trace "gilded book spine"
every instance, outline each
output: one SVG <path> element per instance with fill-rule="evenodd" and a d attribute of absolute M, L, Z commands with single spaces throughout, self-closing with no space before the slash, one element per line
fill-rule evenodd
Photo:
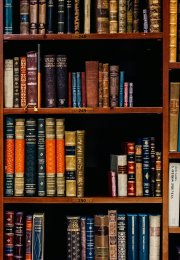
<path fill-rule="evenodd" d="M 76 131 L 65 131 L 65 154 L 66 180 L 66 196 L 68 197 L 72 197 L 76 196 L 76 182 L 77 184 L 76 175 L 76 155 Z"/>
<path fill-rule="evenodd" d="M 47 7 L 47 33 L 50 34 L 54 33 L 55 32 L 54 23 L 55 7 L 54 0 L 48 0 Z"/>
<path fill-rule="evenodd" d="M 14 241 L 15 241 L 14 246 L 14 259 L 23 259 L 24 253 L 24 244 L 25 246 L 24 239 L 24 212 L 20 211 L 16 211 L 18 212 L 15 212 L 15 221 L 14 238 L 15 238 Z"/>
<path fill-rule="evenodd" d="M 46 124 L 45 128 L 46 136 L 46 195 L 49 196 L 55 196 L 56 194 L 56 159 L 55 134 L 55 118 L 46 118 Z"/>
<path fill-rule="evenodd" d="M 131 0 L 127 0 L 126 3 L 127 17 L 126 15 L 127 25 L 126 31 L 129 32 L 133 32 L 133 1 Z"/>
<path fill-rule="evenodd" d="M 27 0 L 20 0 L 20 34 L 29 34 L 29 16 L 30 12 L 29 7 L 29 1 Z"/>
<path fill-rule="evenodd" d="M 44 213 L 34 213 L 33 216 L 33 223 L 32 240 L 32 259 L 44 259 L 44 227 L 45 217 Z"/>
<path fill-rule="evenodd" d="M 4 107 L 7 108 L 13 108 L 13 59 L 5 59 L 4 68 Z"/>
<path fill-rule="evenodd" d="M 46 28 L 46 0 L 39 0 L 39 8 L 38 12 L 39 10 L 38 29 L 38 33 L 41 34 L 45 34 Z"/>
<path fill-rule="evenodd" d="M 65 1 L 63 0 L 58 0 L 58 33 L 64 33 L 65 31 L 65 13 L 64 15 L 65 11 Z"/>
<path fill-rule="evenodd" d="M 176 62 L 177 58 L 177 11 L 177 5 L 178 1 L 176 0 L 171 0 L 169 4 L 169 61 L 172 62 Z"/>
<path fill-rule="evenodd" d="M 151 196 L 155 196 L 155 191 L 156 175 L 156 154 L 155 137 L 153 136 L 151 137 L 150 138 L 150 192 Z"/>
<path fill-rule="evenodd" d="M 112 33 L 117 33 L 118 31 L 118 0 L 110 0 L 109 3 L 109 32 Z"/>
<path fill-rule="evenodd" d="M 118 256 L 117 260 L 118 259 L 126 260 L 127 258 L 127 218 L 126 214 L 118 213 L 117 216 L 117 240 Z"/>
<path fill-rule="evenodd" d="M 117 107 L 118 105 L 118 97 L 119 81 L 119 65 L 110 65 L 110 85 L 109 83 L 110 87 L 110 106 L 113 107 Z"/>
<path fill-rule="evenodd" d="M 7 211 L 6 209 L 4 216 L 4 255 L 5 259 L 14 259 L 14 211 Z"/>
<path fill-rule="evenodd" d="M 56 119 L 56 164 L 57 178 L 56 183 L 57 181 L 57 196 L 65 196 L 65 123 L 64 125 L 65 119 L 58 119 L 60 118 Z"/>
<path fill-rule="evenodd" d="M 155 169 L 156 173 L 155 180 L 155 196 L 157 197 L 161 197 L 162 195 L 162 152 L 158 151 L 156 151 L 155 154 Z"/>
<path fill-rule="evenodd" d="M 15 118 L 15 182 L 14 195 L 17 196 L 24 196 L 24 182 L 25 164 L 25 119 L 21 118 L 17 118 L 16 120 Z"/>
<path fill-rule="evenodd" d="M 81 259 L 80 250 L 80 216 L 68 216 L 66 217 L 67 223 L 67 260 L 75 259 L 79 260 Z"/>
<path fill-rule="evenodd" d="M 91 19 L 90 15 L 91 5 L 91 0 L 84 0 L 84 32 L 85 34 L 89 34 L 90 32 L 90 19 L 91 21 L 90 17 Z"/>
<path fill-rule="evenodd" d="M 26 73 L 27 65 L 27 60 L 25 56 L 21 56 L 20 59 L 20 106 L 21 108 L 25 108 L 26 107 L 27 95 L 26 97 L 27 85 L 27 77 Z"/>
<path fill-rule="evenodd" d="M 117 211 L 115 210 L 108 210 L 108 216 L 109 232 L 109 260 L 117 260 Z"/>
<path fill-rule="evenodd" d="M 38 32 L 38 0 L 30 0 L 30 33 L 33 34 L 37 34 Z"/>
<path fill-rule="evenodd" d="M 158 259 L 160 259 L 160 243 L 161 225 L 161 215 L 149 215 L 149 260 Z"/>
<path fill-rule="evenodd" d="M 142 166 L 142 142 L 141 138 L 138 138 L 136 143 L 135 146 L 135 159 L 136 175 L 136 196 L 143 196 L 143 183 Z"/>
<path fill-rule="evenodd" d="M 85 216 L 81 216 L 80 221 L 81 238 L 81 260 L 86 260 L 86 218 Z"/>
<path fill-rule="evenodd" d="M 135 143 L 133 142 L 128 142 L 127 145 L 127 163 L 128 179 L 128 188 L 127 186 L 128 194 L 126 195 L 131 196 L 135 196 L 136 192 L 135 175 Z"/>
<path fill-rule="evenodd" d="M 13 60 L 13 87 L 14 85 L 13 94 L 13 107 L 15 108 L 19 108 L 20 106 L 20 58 L 18 57 L 14 57 Z"/>
<path fill-rule="evenodd" d="M 109 33 L 109 1 L 107 0 L 97 0 L 96 7 L 96 32 L 100 34 L 105 33 Z"/>
<path fill-rule="evenodd" d="M 37 82 L 38 78 L 37 63 L 37 52 L 33 51 L 27 53 L 27 101 L 28 107 L 37 107 L 38 103 L 38 87 Z"/>
<path fill-rule="evenodd" d="M 103 106 L 103 63 L 100 62 L 99 64 L 98 79 L 98 87 L 99 91 L 98 95 L 99 93 L 98 99 L 99 101 L 98 106 L 101 107 Z"/>
<path fill-rule="evenodd" d="M 79 32 L 80 34 L 80 0 L 75 0 L 74 3 L 74 33 L 78 34 Z"/>
<path fill-rule="evenodd" d="M 150 197 L 150 138 L 148 137 L 143 137 L 142 140 L 142 155 L 143 153 L 142 162 L 143 178 L 143 195 L 148 197 L 149 195 Z"/>
<path fill-rule="evenodd" d="M 25 241 L 26 246 L 25 247 L 25 260 L 32 260 L 32 230 L 33 222 L 33 218 L 31 214 L 27 215 L 26 216 L 26 221 L 25 225 L 26 225 L 25 229 L 26 233 L 25 231 L 26 234 Z"/>
<path fill-rule="evenodd" d="M 5 0 L 4 3 L 4 33 L 7 34 L 12 34 L 13 32 L 13 0 Z"/>
<path fill-rule="evenodd" d="M 109 107 L 109 64 L 107 63 L 103 63 L 103 107 Z"/>
<path fill-rule="evenodd" d="M 118 170 L 117 174 L 118 186 L 118 196 L 126 196 L 128 195 L 127 191 L 128 191 L 127 183 L 129 187 L 129 185 L 130 185 L 128 180 L 129 174 L 128 176 L 127 165 L 127 156 L 126 154 L 124 155 L 117 155 L 117 164 Z"/>
<path fill-rule="evenodd" d="M 134 0 L 133 7 L 133 32 L 139 32 L 139 17 L 140 13 L 139 10 L 140 9 L 139 4 L 139 0 Z"/>
<path fill-rule="evenodd" d="M 66 21 L 66 33 L 73 33 L 74 31 L 74 7 L 73 2 L 75 1 L 70 0 L 66 0 L 65 4 L 66 6 L 66 17 L 65 15 Z"/>
<path fill-rule="evenodd" d="M 125 33 L 126 31 L 126 23 L 127 25 L 126 18 L 127 11 L 126 8 L 126 0 L 119 0 L 119 13 L 118 11 L 119 17 L 118 15 L 119 19 L 119 33 Z"/>
<path fill-rule="evenodd" d="M 161 30 L 161 1 L 159 0 L 149 0 L 149 23 L 150 27 L 149 25 L 150 32 L 160 32 Z"/>
<path fill-rule="evenodd" d="M 77 144 L 76 154 L 77 158 L 76 161 L 77 171 L 76 176 L 77 174 L 77 197 L 84 197 L 85 181 L 84 163 L 85 151 L 85 131 L 83 130 L 77 130 L 76 134 Z"/>

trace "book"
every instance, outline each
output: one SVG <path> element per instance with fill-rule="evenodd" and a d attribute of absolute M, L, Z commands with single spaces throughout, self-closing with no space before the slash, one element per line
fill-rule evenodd
<path fill-rule="evenodd" d="M 37 106 L 39 108 L 41 108 L 42 102 L 41 98 L 42 96 L 42 71 L 41 56 L 41 44 L 38 44 L 37 47 L 37 74 L 38 72 L 37 81 L 37 93 L 38 97 Z"/>
<path fill-rule="evenodd" d="M 81 236 L 80 229 L 80 216 L 66 216 L 67 228 L 67 260 L 70 260 L 74 258 L 76 259 L 80 259 L 81 258 L 80 249 L 80 240 Z"/>
<path fill-rule="evenodd" d="M 160 246 L 161 228 L 161 215 L 157 214 L 157 215 L 150 214 L 149 217 L 149 259 L 160 259 L 160 250 L 161 246 Z"/>
<path fill-rule="evenodd" d="M 143 181 L 143 196 L 147 196 L 148 197 L 151 195 L 150 192 L 151 181 L 150 176 L 150 137 L 143 137 L 142 140 L 142 163 Z"/>
<path fill-rule="evenodd" d="M 112 170 L 109 170 L 108 173 L 108 192 L 109 196 L 116 197 L 117 195 L 117 179 L 116 181 L 117 172 Z"/>
<path fill-rule="evenodd" d="M 68 1 L 65 1 L 65 5 L 66 13 L 65 17 L 66 19 L 66 33 L 74 33 L 74 1 L 70 0 L 66 0 Z"/>
<path fill-rule="evenodd" d="M 107 0 L 97 0 L 96 3 L 96 33 L 102 34 L 105 33 L 109 33 L 109 1 Z"/>
<path fill-rule="evenodd" d="M 143 196 L 143 182 L 142 165 L 142 138 L 137 138 L 137 140 L 135 144 L 135 163 L 136 171 L 135 169 L 136 175 L 136 196 Z"/>
<path fill-rule="evenodd" d="M 57 32 L 60 33 L 64 33 L 65 31 L 65 1 L 63 0 L 58 0 L 58 5 L 57 9 L 58 7 L 57 11 L 58 10 L 57 25 Z"/>
<path fill-rule="evenodd" d="M 94 248 L 95 244 L 94 237 L 94 218 L 89 216 L 87 216 L 86 219 L 86 260 L 89 260 L 94 259 Z"/>
<path fill-rule="evenodd" d="M 44 259 L 44 232 L 45 226 L 44 228 L 45 220 L 45 214 L 43 213 L 33 213 L 33 222 L 32 239 L 32 259 Z"/>
<path fill-rule="evenodd" d="M 13 107 L 16 108 L 20 108 L 20 58 L 16 56 L 17 57 L 13 57 Z"/>
<path fill-rule="evenodd" d="M 109 81 L 110 97 L 110 106 L 113 107 L 117 107 L 118 105 L 118 98 L 119 82 L 119 65 L 110 65 L 109 70 L 110 75 L 109 76 L 110 81 Z"/>
<path fill-rule="evenodd" d="M 110 0 L 109 3 L 109 32 L 112 33 L 117 33 L 118 31 L 118 5 L 119 1 L 117 0 Z"/>
<path fill-rule="evenodd" d="M 139 2 L 141 1 L 137 0 L 134 0 L 133 7 L 133 32 L 135 33 L 140 31 L 140 27 L 139 29 L 140 25 L 140 4 Z"/>
<path fill-rule="evenodd" d="M 117 210 L 112 210 L 114 209 L 110 210 L 109 208 L 108 213 L 109 234 L 108 232 L 109 239 L 109 260 L 117 260 Z"/>
<path fill-rule="evenodd" d="M 103 107 L 109 107 L 109 89 L 110 91 L 109 86 L 109 63 L 103 63 L 102 73 L 103 73 L 102 85 L 103 99 Z"/>
<path fill-rule="evenodd" d="M 100 260 L 100 259 L 107 260 L 109 259 L 109 245 L 108 241 L 109 227 L 108 215 L 104 215 L 96 214 L 94 216 L 94 255 L 95 259 Z"/>
<path fill-rule="evenodd" d="M 153 33 L 156 32 L 160 32 L 161 30 L 161 1 L 159 0 L 149 0 L 149 31 Z M 171 4 L 171 1 L 170 2 Z"/>
<path fill-rule="evenodd" d="M 53 0 L 48 0 L 47 3 L 47 8 L 46 12 L 47 14 L 46 29 L 47 34 L 51 34 L 55 32 L 55 20 L 54 22 L 55 18 L 54 20 L 55 14 L 55 1 Z M 59 5 L 58 7 L 58 12 L 59 10 Z"/>
<path fill-rule="evenodd" d="M 140 259 L 137 257 L 139 257 L 138 252 L 139 252 L 138 247 L 138 215 L 134 213 L 132 214 L 128 213 L 127 216 L 127 255 L 128 259 L 132 259 L 136 260 Z"/>
<path fill-rule="evenodd" d="M 38 32 L 38 0 L 30 0 L 30 34 L 37 34 Z"/>
<path fill-rule="evenodd" d="M 29 18 L 30 12 L 29 7 L 30 9 L 29 2 L 28 0 L 20 0 L 20 34 L 29 34 Z"/>
<path fill-rule="evenodd" d="M 170 162 L 169 165 L 169 210 L 169 226 L 174 226 L 178 227 L 179 225 L 179 213 L 180 195 L 180 163 L 176 162 Z"/>
<path fill-rule="evenodd" d="M 99 62 L 98 69 L 98 91 L 99 89 L 98 94 L 98 106 L 101 107 L 103 106 L 103 63 L 101 62 Z"/>
<path fill-rule="evenodd" d="M 81 5 L 80 0 L 75 0 L 74 3 L 74 33 L 76 34 L 80 33 L 80 3 Z"/>
<path fill-rule="evenodd" d="M 155 164 L 155 168 L 156 170 L 155 169 L 156 174 L 155 179 L 155 196 L 157 197 L 161 197 L 162 195 L 162 152 L 160 151 L 156 151 L 155 156 L 156 160 L 155 158 L 156 161 Z"/>
<path fill-rule="evenodd" d="M 123 196 L 128 196 L 128 165 L 127 156 L 126 154 L 124 155 L 118 155 L 117 158 L 117 178 L 118 184 L 117 182 L 118 192 L 118 196 L 122 197 Z"/>
<path fill-rule="evenodd" d="M 22 108 L 26 108 L 27 98 L 26 91 L 27 93 L 27 77 L 26 73 L 27 65 L 27 60 L 26 56 L 21 56 L 20 59 L 20 107 Z"/>
<path fill-rule="evenodd" d="M 72 107 L 72 72 L 68 71 L 68 107 Z"/>
<path fill-rule="evenodd" d="M 142 260 L 149 259 L 149 215 L 145 213 L 140 213 L 138 214 L 139 222 L 139 236 L 138 240 L 139 244 L 139 258 L 137 259 Z"/>
<path fill-rule="evenodd" d="M 23 259 L 24 253 L 25 240 L 24 233 L 24 224 L 25 226 L 24 217 L 24 212 L 22 211 L 17 211 L 15 212 L 14 229 L 14 259 Z"/>
<path fill-rule="evenodd" d="M 87 107 L 87 100 L 86 85 L 86 76 L 85 71 L 81 71 L 81 86 L 82 100 L 82 107 Z"/>
<path fill-rule="evenodd" d="M 177 5 L 178 7 L 178 1 L 176 0 L 170 0 L 169 5 L 169 62 L 176 62 L 177 58 L 177 16 L 178 10 Z"/>
<path fill-rule="evenodd" d="M 117 251 L 118 254 L 117 259 L 127 259 L 127 215 L 123 213 L 117 213 Z"/>
<path fill-rule="evenodd" d="M 85 61 L 86 82 L 86 86 L 87 102 L 87 107 L 97 107 L 98 105 L 98 70 L 98 66 L 99 62 L 97 61 Z"/>
<path fill-rule="evenodd" d="M 13 59 L 5 59 L 4 64 L 4 107 L 7 108 L 13 108 L 13 88 L 14 90 L 13 83 Z"/>
<path fill-rule="evenodd" d="M 77 107 L 82 107 L 82 89 L 81 76 L 81 72 L 76 72 L 76 79 L 77 77 L 76 82 L 76 95 L 77 103 Z"/>
<path fill-rule="evenodd" d="M 179 102 L 179 96 L 180 86 L 180 82 L 170 82 L 170 89 L 169 108 L 170 109 L 169 116 L 169 151 L 177 151 L 178 133 L 178 128 Z"/>
<path fill-rule="evenodd" d="M 12 34 L 13 32 L 13 0 L 5 0 L 4 3 L 4 34 Z"/>
<path fill-rule="evenodd" d="M 48 1 L 44 0 L 39 0 L 38 5 L 38 33 L 41 34 L 45 34 L 46 30 L 46 8 L 47 10 L 46 6 L 46 2 Z"/>
<path fill-rule="evenodd" d="M 14 211 L 10 210 L 5 210 L 4 215 L 4 257 L 7 259 L 14 259 L 14 227 L 15 223 L 14 216 Z"/>
<path fill-rule="evenodd" d="M 72 107 L 77 107 L 77 81 L 76 72 L 72 72 Z"/>
<path fill-rule="evenodd" d="M 156 190 L 156 184 L 157 184 L 156 180 L 160 179 L 161 176 L 159 171 L 160 169 L 161 162 L 160 161 L 159 162 L 160 158 L 159 156 L 156 156 L 156 148 L 155 137 L 151 136 L 150 139 L 150 192 L 151 196 L 155 196 Z M 158 187 L 160 183 L 157 186 L 157 195 L 158 193 Z M 156 178 L 157 177 L 159 178 Z"/>
<path fill-rule="evenodd" d="M 124 85 L 125 71 L 120 71 L 119 76 L 119 104 L 118 102 L 119 106 L 119 107 L 123 107 L 124 105 Z"/>
<path fill-rule="evenodd" d="M 127 142 L 127 196 L 135 196 L 136 192 L 136 184 L 135 180 L 136 176 L 135 167 L 135 142 Z"/>
<path fill-rule="evenodd" d="M 32 258 L 32 238 L 33 222 L 33 216 L 32 214 L 28 214 L 27 216 L 26 214 L 25 220 L 26 218 L 25 223 L 25 259 L 27 260 L 31 260 Z"/>
<path fill-rule="evenodd" d="M 126 31 L 129 32 L 133 32 L 133 1 L 131 0 L 126 0 Z"/>
<path fill-rule="evenodd" d="M 80 229 L 81 245 L 81 260 L 86 260 L 86 216 L 81 216 L 80 219 Z"/>
<path fill-rule="evenodd" d="M 84 197 L 85 191 L 85 155 L 85 130 L 77 130 L 76 133 L 76 165 L 77 171 L 76 169 L 77 183 L 77 197 Z"/>
<path fill-rule="evenodd" d="M 120 33 L 125 33 L 126 31 L 126 27 L 127 21 L 126 17 L 127 13 L 126 4 L 126 0 L 119 0 L 119 6 L 117 7 L 119 7 L 118 11 L 119 9 L 118 14 L 118 26 L 119 24 L 118 28 L 119 26 L 118 31 Z"/>
<path fill-rule="evenodd" d="M 91 10 L 91 0 L 84 0 L 84 32 L 85 34 L 89 34 L 90 32 L 91 26 L 90 28 L 91 22 L 90 12 Z"/>
<path fill-rule="evenodd" d="M 4 186 L 5 192 L 4 190 L 5 196 L 13 196 L 14 194 L 14 184 L 15 166 L 15 125 L 14 118 L 12 117 L 7 116 L 5 119 L 5 181 Z"/>

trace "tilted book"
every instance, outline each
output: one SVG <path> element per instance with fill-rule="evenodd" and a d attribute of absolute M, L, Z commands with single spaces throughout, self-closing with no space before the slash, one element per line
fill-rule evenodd
<path fill-rule="evenodd" d="M 32 259 L 43 260 L 44 260 L 44 232 L 45 226 L 44 228 L 45 220 L 45 214 L 43 213 L 34 213 L 33 216 L 33 223 L 32 240 Z"/>

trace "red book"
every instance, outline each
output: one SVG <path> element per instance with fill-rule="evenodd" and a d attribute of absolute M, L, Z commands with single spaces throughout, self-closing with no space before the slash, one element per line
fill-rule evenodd
<path fill-rule="evenodd" d="M 81 79 L 82 93 L 82 107 L 86 107 L 87 106 L 87 102 L 86 87 L 86 75 L 84 71 L 82 72 L 81 73 Z"/>
<path fill-rule="evenodd" d="M 37 52 L 33 51 L 31 51 L 27 53 L 27 101 L 28 107 L 37 107 L 38 103 L 38 78 L 37 61 Z"/>
<path fill-rule="evenodd" d="M 126 195 L 131 196 L 135 196 L 136 192 L 136 191 L 135 187 L 136 189 L 135 176 L 135 143 L 133 142 L 128 142 L 127 145 L 127 164 L 128 178 L 128 182 L 127 186 L 128 194 Z"/>

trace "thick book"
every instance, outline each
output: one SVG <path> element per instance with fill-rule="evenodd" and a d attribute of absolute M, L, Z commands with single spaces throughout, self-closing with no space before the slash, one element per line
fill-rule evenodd
<path fill-rule="evenodd" d="M 26 214 L 25 227 L 25 259 L 27 260 L 31 260 L 32 258 L 32 237 L 33 221 L 33 216 L 32 214 L 28 214 L 27 216 Z"/>
<path fill-rule="evenodd" d="M 109 233 L 109 224 L 108 215 L 104 215 L 96 214 L 94 216 L 94 251 L 95 259 L 98 260 L 108 260 L 109 258 L 109 245 L 108 241 Z"/>
<path fill-rule="evenodd" d="M 57 11 L 58 9 L 57 24 L 57 32 L 60 33 L 65 33 L 65 1 L 63 0 L 58 0 L 58 5 L 57 9 L 58 7 Z"/>
<path fill-rule="evenodd" d="M 30 10 L 29 1 L 27 0 L 20 0 L 20 34 L 29 34 L 29 20 Z"/>
<path fill-rule="evenodd" d="M 12 117 L 7 116 L 5 119 L 5 181 L 4 185 L 5 189 L 5 196 L 13 196 L 14 194 L 14 184 L 15 166 L 15 125 L 14 118 Z"/>
<path fill-rule="evenodd" d="M 90 16 L 91 10 L 91 0 L 84 0 L 84 32 L 85 34 L 89 34 L 91 29 L 91 14 Z"/>
<path fill-rule="evenodd" d="M 140 213 L 138 214 L 139 230 L 139 236 L 138 240 L 139 244 L 139 260 L 148 260 L 149 258 L 149 215 L 144 213 Z"/>
<path fill-rule="evenodd" d="M 21 56 L 20 59 L 20 106 L 21 108 L 25 108 L 26 107 L 27 99 L 27 75 L 26 71 L 27 67 L 27 60 L 26 56 Z"/>
<path fill-rule="evenodd" d="M 179 214 L 180 196 L 180 163 L 178 162 L 170 162 L 169 165 L 169 210 L 169 226 L 174 226 L 179 227 Z"/>
<path fill-rule="evenodd" d="M 158 164 L 160 158 L 156 157 L 156 145 L 155 138 L 156 137 L 152 136 L 150 138 L 150 193 L 152 197 L 155 196 L 156 184 L 156 172 L 158 176 L 160 172 L 159 173 L 158 169 L 160 165 L 161 164 Z M 156 164 L 156 159 L 158 159 L 157 163 Z M 157 167 L 157 172 L 156 169 L 156 165 Z M 158 187 L 158 186 L 160 183 L 156 186 Z M 160 177 L 159 175 L 158 177 Z"/>
<path fill-rule="evenodd" d="M 118 22 L 119 27 L 118 30 L 119 28 L 118 32 L 121 33 L 125 33 L 126 31 L 127 18 L 126 17 L 127 12 L 126 5 L 126 0 L 119 0 L 118 19 L 119 17 Z"/>
<path fill-rule="evenodd" d="M 160 259 L 161 245 L 161 215 L 157 214 L 150 214 L 149 217 L 149 259 Z"/>
<path fill-rule="evenodd" d="M 98 105 L 98 73 L 99 75 L 98 68 L 99 70 L 98 66 L 99 62 L 97 61 L 85 61 L 85 65 L 86 79 L 86 85 L 87 103 L 87 107 L 97 107 Z"/>
<path fill-rule="evenodd" d="M 66 0 L 65 3 L 65 9 L 66 13 L 65 17 L 66 23 L 65 21 L 66 29 L 66 33 L 74 33 L 74 1 L 72 0 Z"/>
<path fill-rule="evenodd" d="M 55 0 L 48 0 L 47 3 L 47 11 L 46 9 L 47 15 L 46 30 L 47 33 L 50 34 L 54 33 L 55 31 L 55 23 L 54 19 L 55 15 Z M 58 10 L 59 12 L 59 9 Z"/>
<path fill-rule="evenodd" d="M 110 98 L 110 106 L 113 107 L 117 107 L 118 105 L 118 99 L 119 83 L 119 65 L 110 65 L 109 70 L 110 75 L 109 76 L 110 80 L 109 82 Z"/>
<path fill-rule="evenodd" d="M 117 210 L 111 209 L 109 209 L 108 212 L 108 219 L 109 231 L 108 235 L 109 241 L 109 260 L 117 260 Z"/>
<path fill-rule="evenodd" d="M 178 1 L 176 0 L 170 0 L 169 5 L 169 62 L 176 62 L 177 60 L 177 24 L 178 6 Z"/>
<path fill-rule="evenodd" d="M 13 83 L 13 59 L 5 59 L 4 66 L 4 107 L 7 108 L 13 108 L 13 88 L 14 90 Z"/>
<path fill-rule="evenodd" d="M 123 196 L 127 196 L 128 194 L 128 167 L 127 156 L 126 154 L 124 155 L 118 155 L 117 158 L 117 186 L 118 196 L 122 197 Z"/>
<path fill-rule="evenodd" d="M 81 216 L 80 219 L 80 230 L 81 246 L 81 260 L 86 260 L 86 216 Z"/>
<path fill-rule="evenodd" d="M 38 0 L 30 0 L 30 34 L 37 34 L 38 32 Z"/>
<path fill-rule="evenodd" d="M 152 33 L 156 33 L 161 31 L 161 0 L 149 0 L 149 31 Z M 170 3 L 172 3 L 171 0 Z"/>
<path fill-rule="evenodd" d="M 130 33 L 133 32 L 133 0 L 126 0 L 126 31 Z"/>
<path fill-rule="evenodd" d="M 33 216 L 33 222 L 32 239 L 32 259 L 40 260 L 44 260 L 44 240 L 45 218 L 45 214 L 43 213 L 34 213 Z"/>
<path fill-rule="evenodd" d="M 169 151 L 177 151 L 178 133 L 178 127 L 179 109 L 179 100 L 180 86 L 180 82 L 170 82 L 170 90 L 169 109 Z"/>
<path fill-rule="evenodd" d="M 119 1 L 117 0 L 110 0 L 109 3 L 109 32 L 112 33 L 117 33 L 118 31 L 118 9 L 119 11 L 118 7 Z"/>
<path fill-rule="evenodd" d="M 138 260 L 139 255 L 138 244 L 138 214 L 129 214 L 128 212 L 127 217 L 127 253 L 128 259 Z"/>
<path fill-rule="evenodd" d="M 80 251 L 81 246 L 80 241 L 81 236 L 80 223 L 81 219 L 80 216 L 66 216 L 67 228 L 67 260 L 76 259 L 81 259 L 81 253 L 80 255 L 81 249 Z"/>
<path fill-rule="evenodd" d="M 84 168 L 85 162 L 85 130 L 77 130 L 76 133 L 76 164 L 77 170 L 76 174 L 77 178 L 77 197 L 84 197 L 85 189 L 85 166 Z"/>

